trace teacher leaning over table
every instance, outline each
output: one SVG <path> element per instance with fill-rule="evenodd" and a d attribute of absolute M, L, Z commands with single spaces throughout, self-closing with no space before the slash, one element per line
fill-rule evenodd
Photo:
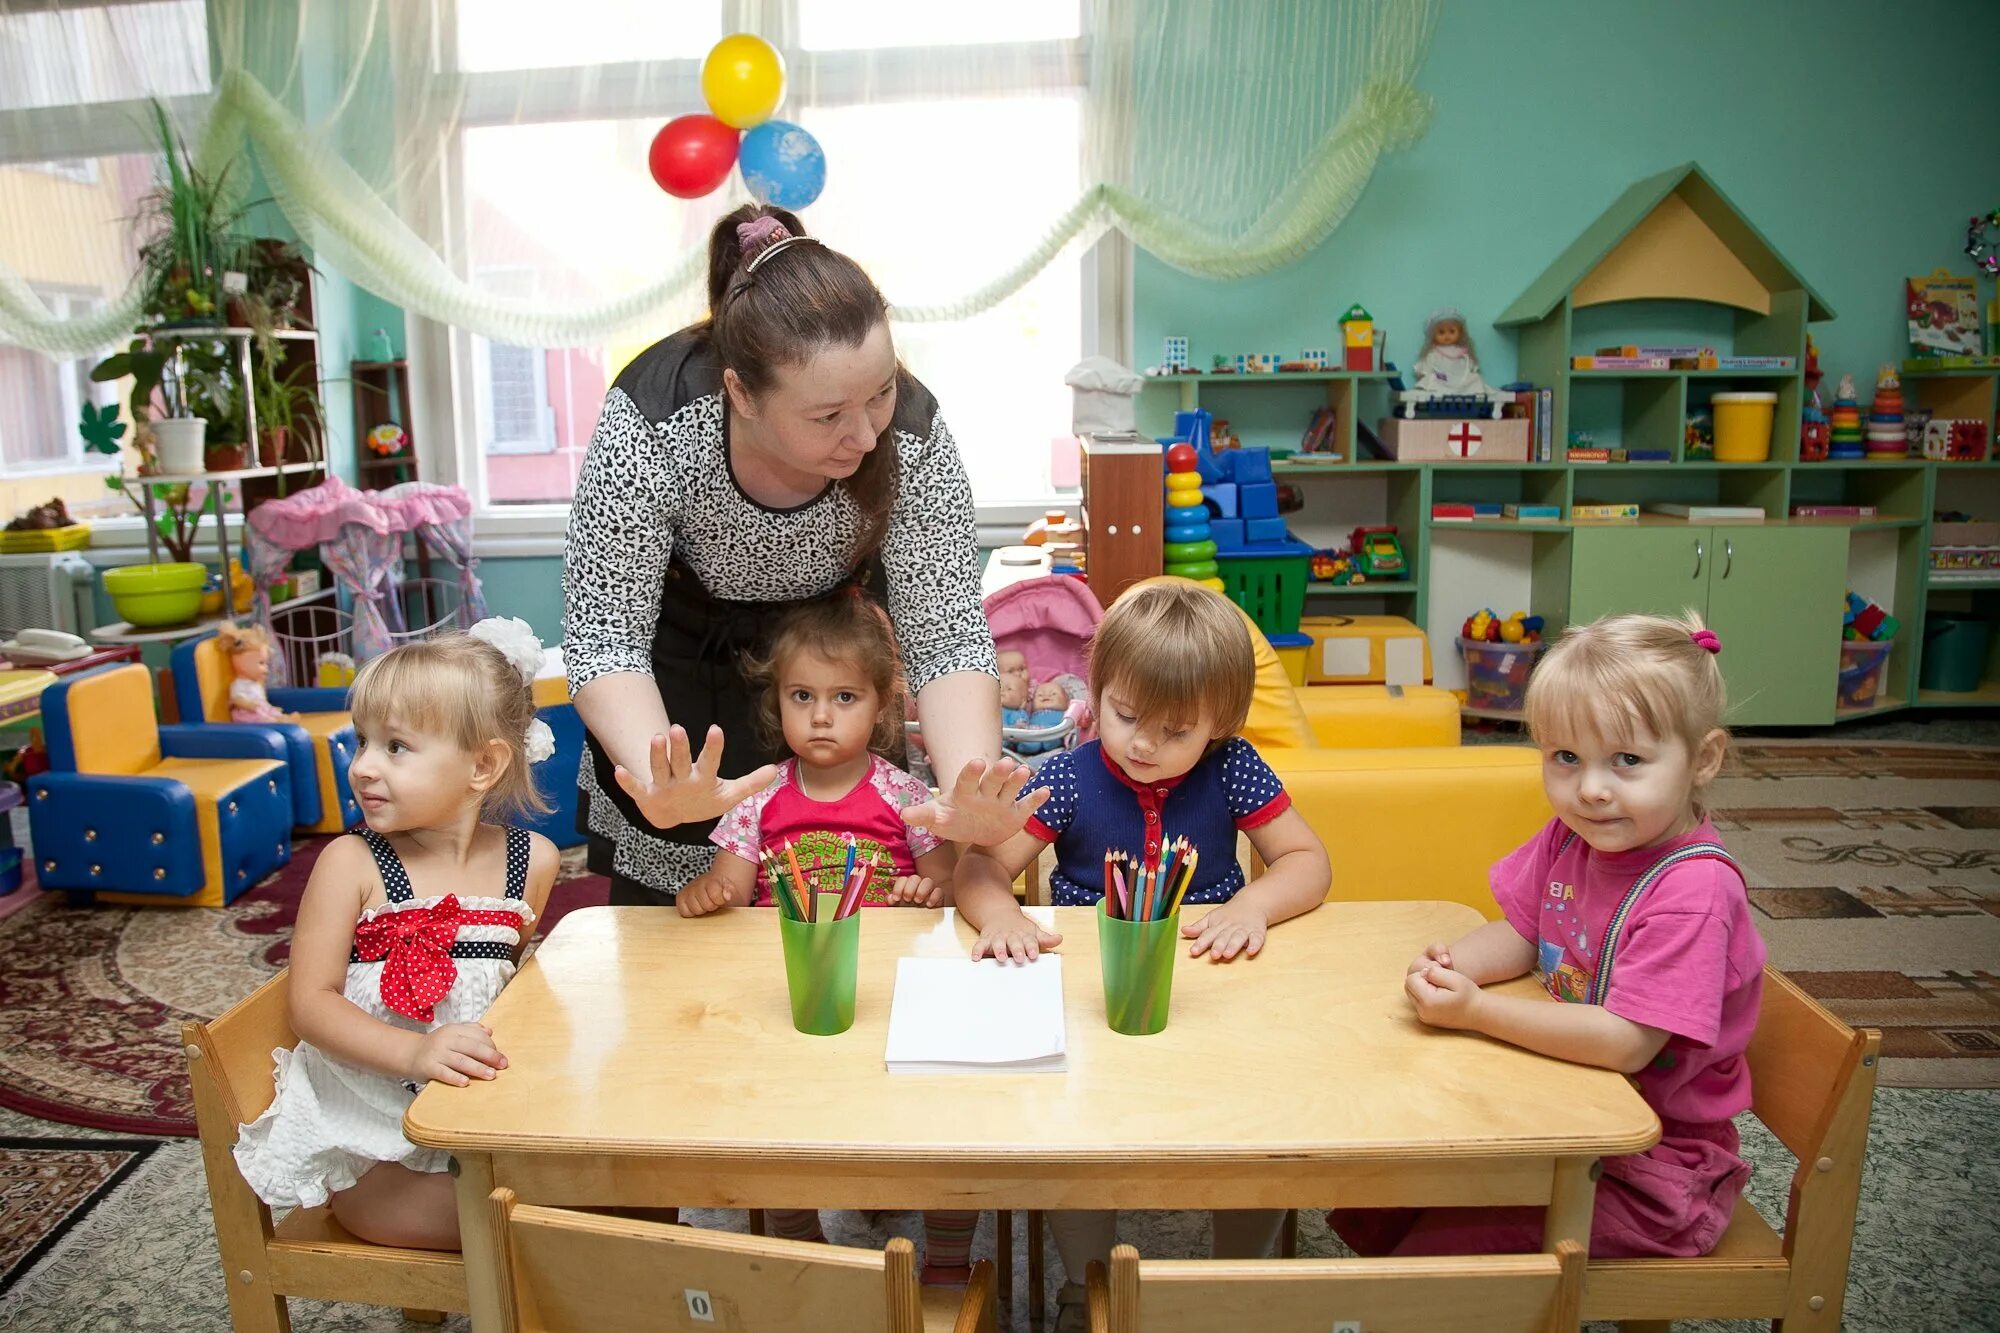
<path fill-rule="evenodd" d="M 607 395 L 573 501 L 565 555 L 565 665 L 589 743 L 578 781 L 591 870 L 611 876 L 613 904 L 668 903 L 713 861 L 709 835 L 718 816 L 774 780 L 781 751 L 756 728 L 756 689 L 743 668 L 788 608 L 858 588 L 887 608 L 942 792 L 904 815 L 952 842 L 992 845 L 1019 831 L 1038 799 L 1014 803 L 1027 774 L 999 755 L 999 707 L 994 645 L 981 609 L 973 502 L 963 464 L 934 397 L 897 362 L 882 295 L 854 261 L 808 237 L 793 214 L 752 204 L 718 222 L 709 244 L 710 319 L 653 344 L 624 369 Z"/>

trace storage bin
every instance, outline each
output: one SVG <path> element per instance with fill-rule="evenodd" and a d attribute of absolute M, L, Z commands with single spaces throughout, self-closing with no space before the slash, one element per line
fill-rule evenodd
<path fill-rule="evenodd" d="M 1894 643 L 1892 639 L 1879 641 L 1861 640 L 1844 640 L 1841 644 L 1842 657 L 1838 680 L 1837 709 L 1845 711 L 1872 708 L 1877 703 Z"/>
<path fill-rule="evenodd" d="M 1232 547 L 1218 543 L 1217 561 L 1225 595 L 1237 603 L 1266 635 L 1297 633 L 1303 613 L 1306 586 L 1309 582 L 1311 548 L 1293 540 Z"/>
<path fill-rule="evenodd" d="M 1465 663 L 1467 679 L 1467 707 L 1474 710 L 1519 713 L 1523 708 L 1529 675 L 1544 646 L 1541 642 L 1523 643 L 1489 643 L 1459 636 L 1457 640 Z"/>
<path fill-rule="evenodd" d="M 1983 675 L 1991 629 L 1990 621 L 1983 617 L 1961 612 L 1932 611 L 1925 618 L 1923 654 L 1919 682 L 1922 689 L 1956 693 L 1972 692 L 1978 689 Z"/>
<path fill-rule="evenodd" d="M 1405 617 L 1385 615 L 1331 615 L 1303 617 L 1298 628 L 1313 641 L 1305 663 L 1307 685 L 1350 685 L 1363 684 L 1408 686 L 1428 684 L 1432 681 L 1432 665 L 1425 632 Z"/>
<path fill-rule="evenodd" d="M 1268 640 L 1274 650 L 1288 677 L 1295 686 L 1303 686 L 1306 682 L 1307 661 L 1313 642 L 1311 635 L 1300 633 L 1278 633 L 1266 635 Z"/>
<path fill-rule="evenodd" d="M 1754 462 L 1767 460 L 1770 456 L 1777 397 L 1775 392 L 1717 392 L 1710 399 L 1714 428 L 1714 459 L 1720 462 Z"/>

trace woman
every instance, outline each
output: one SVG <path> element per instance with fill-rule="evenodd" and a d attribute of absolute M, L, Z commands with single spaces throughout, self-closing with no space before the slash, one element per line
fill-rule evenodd
<path fill-rule="evenodd" d="M 993 844 L 1018 831 L 1035 800 L 1014 804 L 1027 772 L 985 762 L 999 752 L 995 649 L 980 607 L 973 501 L 959 454 L 933 397 L 897 363 L 881 294 L 854 261 L 808 238 L 790 212 L 747 205 L 721 220 L 710 238 L 710 319 L 651 346 L 622 372 L 608 394 L 573 501 L 565 558 L 565 665 L 590 740 L 580 783 L 591 870 L 611 876 L 613 903 L 666 903 L 710 865 L 715 818 L 774 779 L 774 758 L 754 727 L 755 693 L 741 666 L 786 607 L 860 586 L 887 606 L 943 793 L 904 816 L 955 842 Z M 691 758 L 690 735 L 705 741 Z"/>

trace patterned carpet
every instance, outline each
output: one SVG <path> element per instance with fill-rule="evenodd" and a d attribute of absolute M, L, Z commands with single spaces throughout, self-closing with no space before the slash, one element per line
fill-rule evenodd
<path fill-rule="evenodd" d="M 286 965 L 290 934 L 311 868 L 327 838 L 299 842 L 291 862 L 225 909 L 70 907 L 59 894 L 49 894 L 0 920 L 0 1105 L 45 1119 L 103 1130 L 184 1136 L 196 1133 L 179 1032 L 183 1020 L 214 1017 Z M 538 931 L 544 933 L 570 909 L 606 902 L 608 883 L 583 872 L 580 847 L 565 857 L 562 875 Z"/>
<path fill-rule="evenodd" d="M 0 1295 L 111 1193 L 161 1145 L 156 1139 L 77 1139 L 0 1137 Z"/>
<path fill-rule="evenodd" d="M 1746 741 L 1712 794 L 1716 826 L 1745 867 L 1772 961 L 1846 1021 L 1884 1032 L 1881 1084 L 1894 1087 L 2000 1088 L 2000 748 L 1888 743 L 1792 742 Z"/>

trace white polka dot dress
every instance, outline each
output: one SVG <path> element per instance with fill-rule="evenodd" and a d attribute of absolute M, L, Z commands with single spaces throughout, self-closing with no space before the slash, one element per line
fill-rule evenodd
<path fill-rule="evenodd" d="M 534 917 L 524 900 L 531 842 L 527 830 L 507 828 L 507 880 L 504 898 L 415 897 L 407 874 L 388 840 L 366 828 L 355 831 L 368 840 L 389 901 L 361 914 L 344 986 L 345 997 L 372 1017 L 408 1031 L 427 1032 L 446 1024 L 479 1020 L 515 972 L 514 951 L 527 936 Z M 444 1171 L 448 1154 L 412 1145 L 402 1134 L 402 1117 L 421 1086 L 336 1060 L 302 1041 L 296 1048 L 274 1051 L 276 1096 L 264 1113 L 242 1129 L 234 1151 L 241 1172 L 258 1196 L 272 1206 L 320 1206 L 334 1193 L 350 1188 L 375 1164 L 392 1160 L 418 1172 Z"/>

